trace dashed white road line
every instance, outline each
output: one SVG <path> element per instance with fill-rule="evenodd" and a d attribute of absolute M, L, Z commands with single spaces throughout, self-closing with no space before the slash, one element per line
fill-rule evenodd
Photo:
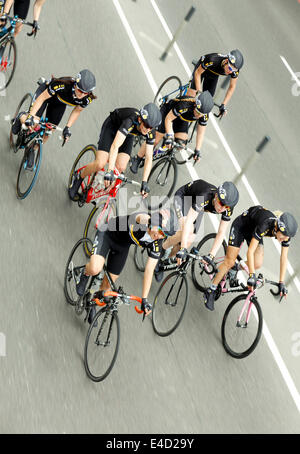
<path fill-rule="evenodd" d="M 265 322 L 263 331 L 266 341 L 284 379 L 292 397 L 300 413 L 300 395 L 288 370 L 282 358 L 271 334 Z M 123 11 L 118 0 L 113 0 L 114 5 L 118 13 L 131 42 L 137 55 L 154 94 L 156 94 L 158 88 L 156 84 L 149 68 Z M 234 166 L 238 173 L 242 170 L 229 146 L 220 128 L 215 119 L 211 117 L 212 123 L 220 139 Z M 173 36 L 166 22 L 157 6 L 155 1 L 151 0 L 151 3 L 167 35 L 171 40 Z M 191 72 L 177 44 L 174 42 L 174 48 L 187 74 L 190 78 Z M 243 175 L 242 180 L 252 199 L 255 204 L 259 204 L 258 200 L 253 191 L 246 177 Z M 198 179 L 199 177 L 194 167 L 189 163 L 187 167 L 193 179 Z M 219 223 L 212 214 L 210 217 L 216 231 Z M 289 263 L 289 269 L 293 271 L 291 266 Z"/>
<path fill-rule="evenodd" d="M 280 56 L 281 59 L 283 63 L 287 69 L 290 73 L 292 77 L 292 79 L 296 82 L 299 87 L 300 87 L 300 81 L 297 77 L 296 74 L 295 74 L 290 66 L 287 61 L 283 56 Z"/>

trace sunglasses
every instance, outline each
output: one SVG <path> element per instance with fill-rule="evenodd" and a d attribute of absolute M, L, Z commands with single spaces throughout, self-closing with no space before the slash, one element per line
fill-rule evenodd
<path fill-rule="evenodd" d="M 228 67 L 229 71 L 233 72 L 237 71 L 237 69 L 230 66 L 229 61 L 228 63 Z"/>
<path fill-rule="evenodd" d="M 153 229 L 153 227 L 157 227 L 157 229 L 158 233 L 162 234 L 165 239 L 167 236 L 165 232 L 164 232 L 160 226 L 154 226 L 150 225 L 150 229 Z"/>
<path fill-rule="evenodd" d="M 79 85 L 76 85 L 76 89 L 81 93 L 83 94 L 87 94 L 89 92 L 84 91 L 77 86 Z"/>
<path fill-rule="evenodd" d="M 146 122 L 148 121 L 142 120 L 142 122 L 145 128 L 148 129 L 152 129 L 152 127 Z"/>
<path fill-rule="evenodd" d="M 218 200 L 221 206 L 226 208 L 226 210 L 230 210 L 231 208 L 231 207 L 222 202 L 218 197 Z"/>

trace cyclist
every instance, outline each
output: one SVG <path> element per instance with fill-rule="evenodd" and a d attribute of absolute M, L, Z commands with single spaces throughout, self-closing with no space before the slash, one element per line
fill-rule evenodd
<path fill-rule="evenodd" d="M 141 188 L 141 192 L 144 197 L 150 192 L 147 182 L 152 165 L 153 147 L 155 140 L 155 129 L 161 122 L 161 114 L 157 106 L 153 103 L 148 103 L 142 109 L 128 108 L 117 108 L 107 117 L 102 126 L 98 143 L 98 148 L 95 161 L 87 165 L 82 171 L 74 180 L 69 190 L 69 196 L 73 200 L 78 191 L 84 178 L 101 170 L 108 162 L 108 169 L 104 176 L 104 183 L 107 188 L 114 180 L 114 171 L 115 165 L 119 172 L 124 172 L 129 161 L 133 146 L 134 136 L 144 136 L 146 139 L 146 157 L 143 178 Z"/>
<path fill-rule="evenodd" d="M 202 91 L 208 90 L 214 97 L 219 76 L 230 76 L 230 84 L 228 88 L 223 101 L 220 107 L 220 114 L 222 115 L 226 114 L 226 106 L 231 98 L 235 90 L 239 73 L 243 65 L 244 61 L 242 53 L 237 49 L 234 49 L 227 54 L 212 53 L 201 56 L 201 57 L 195 66 L 190 83 L 190 90 L 186 93 L 191 94 L 195 91 L 204 90 Z"/>
<path fill-rule="evenodd" d="M 209 92 L 206 91 L 199 94 L 195 97 L 184 96 L 173 99 L 162 105 L 161 109 L 162 119 L 161 125 L 157 129 L 155 144 L 156 146 L 163 137 L 163 146 L 172 147 L 174 140 L 187 145 L 188 129 L 190 122 L 198 121 L 196 141 L 196 147 L 194 153 L 194 158 L 197 162 L 201 156 L 200 152 L 208 119 L 208 115 L 214 105 L 213 99 Z M 132 160 L 130 169 L 133 173 L 137 173 L 141 161 L 145 154 L 145 147 L 143 144 L 137 155 Z"/>
<path fill-rule="evenodd" d="M 49 81 L 41 83 L 34 96 L 32 104 L 29 113 L 20 112 L 13 122 L 12 129 L 13 134 L 18 134 L 21 128 L 22 123 L 31 128 L 34 124 L 34 117 L 41 117 L 46 109 L 45 115 L 50 123 L 58 125 L 63 117 L 67 105 L 72 106 L 73 108 L 62 134 L 65 141 L 68 141 L 71 136 L 70 128 L 78 118 L 82 110 L 88 106 L 97 97 L 93 94 L 96 84 L 96 80 L 94 74 L 90 71 L 84 68 L 75 78 L 71 77 L 53 78 Z M 34 162 L 34 153 L 33 149 L 28 158 L 27 168 L 32 167 Z M 48 140 L 49 136 L 44 135 L 44 144 Z"/>
<path fill-rule="evenodd" d="M 6 18 L 9 13 L 11 6 L 14 5 L 14 16 L 17 15 L 21 19 L 25 20 L 27 16 L 30 4 L 30 0 L 6 0 L 3 12 L 0 18 L 0 26 L 6 24 Z M 32 31 L 35 35 L 40 28 L 38 24 L 38 20 L 43 6 L 46 0 L 35 0 L 33 11 L 33 26 Z M 23 23 L 17 23 L 15 29 L 15 37 L 19 34 L 23 26 Z"/>
<path fill-rule="evenodd" d="M 221 245 L 224 238 L 235 206 L 238 202 L 239 198 L 239 193 L 235 185 L 231 182 L 227 181 L 217 187 L 201 179 L 191 182 L 179 188 L 174 195 L 174 205 L 177 216 L 179 220 L 179 228 L 174 236 L 167 238 L 163 245 L 163 255 L 161 260 L 165 260 L 169 254 L 172 258 L 176 254 L 178 264 L 186 258 L 187 250 L 194 240 L 200 226 L 204 212 L 208 212 L 221 215 L 218 231 L 210 252 L 205 258 L 206 263 L 211 264 L 216 253 Z M 159 263 L 156 268 L 155 278 L 159 282 L 163 277 L 163 273 L 159 268 Z"/>
<path fill-rule="evenodd" d="M 134 213 L 130 215 L 120 216 L 110 219 L 108 224 L 101 227 L 101 230 L 97 230 L 93 246 L 92 255 L 83 272 L 79 282 L 76 287 L 78 295 L 83 296 L 89 277 L 96 275 L 102 271 L 105 260 L 107 256 L 107 269 L 114 283 L 124 268 L 131 244 L 135 244 L 141 247 L 147 247 L 148 259 L 145 269 L 142 293 L 142 308 L 147 316 L 151 311 L 151 305 L 147 299 L 150 290 L 154 269 L 161 253 L 162 243 L 166 236 L 174 233 L 174 214 L 166 209 L 149 215 L 145 213 Z M 109 282 L 105 276 L 101 285 L 100 290 L 109 290 Z M 89 313 L 89 322 L 91 322 L 95 314 L 95 307 Z"/>
<path fill-rule="evenodd" d="M 298 228 L 298 224 L 293 215 L 287 212 L 272 212 L 259 205 L 251 207 L 236 218 L 232 224 L 229 236 L 228 246 L 224 262 L 220 265 L 218 273 L 213 280 L 212 285 L 205 291 L 205 306 L 210 310 L 214 310 L 215 292 L 224 275 L 233 267 L 243 241 L 246 240 L 248 245 L 247 258 L 247 264 L 249 271 L 249 277 L 247 283 L 250 289 L 255 288 L 257 279 L 254 272 L 262 266 L 264 257 L 263 240 L 264 237 L 271 237 L 276 238 L 281 245 L 279 284 L 280 296 L 286 296 L 288 292 L 284 282 L 287 265 L 288 250 L 291 238 L 295 236 Z"/>

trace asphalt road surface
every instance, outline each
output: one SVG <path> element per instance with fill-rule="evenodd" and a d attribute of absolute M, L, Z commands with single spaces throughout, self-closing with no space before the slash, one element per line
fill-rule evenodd
<path fill-rule="evenodd" d="M 260 291 L 265 326 L 264 335 L 254 353 L 244 360 L 235 360 L 227 355 L 222 347 L 220 329 L 223 313 L 230 299 L 225 297 L 218 301 L 214 313 L 204 307 L 202 296 L 189 278 L 189 304 L 181 325 L 171 337 L 161 338 L 154 334 L 149 318 L 143 323 L 132 307 L 122 307 L 119 312 L 121 324 L 121 346 L 115 367 L 104 382 L 96 385 L 87 378 L 83 365 L 83 350 L 87 326 L 65 302 L 63 287 L 64 268 L 71 248 L 81 236 L 90 207 L 79 208 L 67 198 L 67 180 L 71 166 L 78 153 L 86 144 L 97 142 L 101 124 L 111 110 L 123 106 L 140 107 L 153 99 L 153 90 L 149 82 L 149 70 L 157 87 L 168 75 L 177 74 L 184 82 L 188 76 L 174 48 L 165 62 L 158 60 L 169 40 L 151 2 L 147 0 L 95 1 L 76 2 L 53 0 L 45 4 L 41 17 L 41 30 L 34 41 L 23 32 L 17 39 L 18 59 L 16 74 L 6 93 L 0 100 L 1 167 L 0 174 L 2 189 L 1 243 L 0 367 L 1 433 L 279 433 L 300 433 L 300 427 L 300 327 L 299 293 L 293 282 L 289 287 L 288 301 L 279 305 L 266 288 Z M 241 167 L 245 164 L 264 135 L 271 136 L 271 141 L 246 176 L 259 202 L 269 208 L 293 212 L 300 219 L 299 196 L 299 97 L 292 95 L 293 81 L 280 56 L 284 57 L 294 71 L 300 70 L 298 47 L 300 6 L 296 0 L 233 1 L 214 0 L 209 2 L 195 2 L 196 12 L 176 42 L 191 70 L 191 59 L 212 51 L 224 52 L 237 46 L 244 52 L 245 62 L 227 117 L 218 124 Z M 73 128 L 70 142 L 62 149 L 57 136 L 53 136 L 44 149 L 42 166 L 38 181 L 30 196 L 24 201 L 17 201 L 15 187 L 21 154 L 13 155 L 8 146 L 9 124 L 6 120 L 25 92 L 34 91 L 39 77 L 75 75 L 83 68 L 90 68 L 97 76 L 97 98 L 82 114 Z M 215 126 L 216 122 L 211 120 L 207 128 L 203 150 L 203 158 L 196 168 L 198 177 L 217 184 L 235 177 L 236 171 Z M 191 5 L 178 0 L 160 0 L 156 3 L 173 34 Z M 132 250 L 120 281 L 128 292 L 137 293 L 142 289 L 142 274 L 135 269 Z M 263 274 L 278 281 L 279 255 L 271 240 L 266 240 Z M 120 5 L 149 68 L 141 64 L 118 13 Z M 240 201 L 235 214 L 254 204 L 244 183 L 239 182 Z M 290 248 L 289 259 L 294 269 L 299 265 L 299 243 L 295 239 Z M 178 187 L 193 178 L 188 168 L 180 168 Z M 203 226 L 205 234 L 215 229 L 207 215 Z M 151 291 L 152 298 L 159 286 L 155 281 Z"/>

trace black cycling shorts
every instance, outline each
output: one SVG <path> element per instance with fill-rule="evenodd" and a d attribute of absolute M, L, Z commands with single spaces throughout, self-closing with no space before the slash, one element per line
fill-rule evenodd
<path fill-rule="evenodd" d="M 99 138 L 98 145 L 98 150 L 107 151 L 105 152 L 109 153 L 112 144 L 119 129 L 119 127 L 115 126 L 110 117 L 107 117 L 102 126 Z M 133 146 L 134 136 L 129 134 L 127 135 L 125 140 L 119 149 L 117 153 L 124 153 L 130 156 L 132 151 Z"/>
<path fill-rule="evenodd" d="M 41 117 L 43 114 L 45 119 L 46 117 L 48 121 L 58 126 L 62 118 L 66 109 L 66 105 L 58 101 L 56 97 L 51 97 L 43 103 L 39 110 L 37 111 L 36 116 Z M 34 95 L 33 102 L 35 102 L 36 98 L 43 92 L 48 88 L 45 82 L 39 86 Z"/>
<path fill-rule="evenodd" d="M 172 124 L 174 133 L 177 133 L 182 132 L 187 134 L 188 133 L 188 129 L 191 122 L 185 121 L 178 117 L 174 120 Z M 159 126 L 157 130 L 160 133 L 165 134 L 165 119 L 170 110 L 169 109 L 167 105 L 163 105 L 160 110 L 161 110 L 162 118 L 161 124 Z"/>
<path fill-rule="evenodd" d="M 179 220 L 182 217 L 186 217 L 189 211 L 192 206 L 192 196 L 188 196 L 184 195 L 184 188 L 182 187 L 178 189 L 174 195 L 174 207 L 176 214 Z M 194 222 L 194 233 L 196 234 L 198 231 L 200 227 L 203 215 L 203 212 L 199 212 L 198 216 Z"/>
<path fill-rule="evenodd" d="M 20 18 L 24 20 L 26 19 L 29 9 L 30 4 L 30 0 L 15 0 L 14 3 L 14 15 L 16 15 Z"/>
<path fill-rule="evenodd" d="M 205 71 L 205 72 L 201 74 L 202 90 L 204 91 L 208 90 L 212 96 L 213 97 L 215 93 L 218 81 L 219 76 L 214 74 L 207 71 Z M 190 85 L 189 86 L 190 88 L 196 90 L 194 78 L 194 72 L 190 81 Z"/>
<path fill-rule="evenodd" d="M 229 235 L 228 245 L 235 247 L 240 248 L 243 242 L 246 240 L 248 247 L 253 237 L 253 232 L 249 230 L 249 224 L 246 216 L 240 215 L 232 223 Z M 263 238 L 261 238 L 259 242 L 260 245 L 263 245 Z"/>
<path fill-rule="evenodd" d="M 125 265 L 130 248 L 130 244 L 123 245 L 119 244 L 112 240 L 107 230 L 101 231 L 97 230 L 95 237 L 92 251 L 92 255 L 99 255 L 105 258 L 107 257 L 106 265 L 108 272 L 116 275 L 120 275 Z"/>

